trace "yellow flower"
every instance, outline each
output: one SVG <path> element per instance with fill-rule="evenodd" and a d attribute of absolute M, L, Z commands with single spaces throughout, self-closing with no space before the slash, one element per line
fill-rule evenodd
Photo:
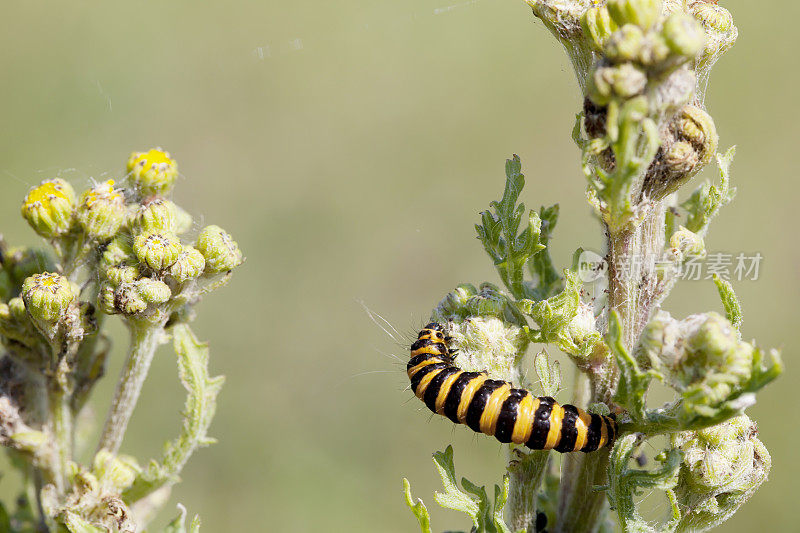
<path fill-rule="evenodd" d="M 31 189 L 24 200 L 21 209 L 22 215 L 39 235 L 46 238 L 54 238 L 59 237 L 69 232 L 71 228 L 75 197 L 74 190 L 65 180 L 59 178 L 44 181 L 38 186 Z"/>
<path fill-rule="evenodd" d="M 127 164 L 127 172 L 132 184 L 142 197 L 148 197 L 154 195 L 164 195 L 170 192 L 178 176 L 178 169 L 176 161 L 171 158 L 169 153 L 157 148 L 144 152 L 135 152 L 131 154 Z"/>

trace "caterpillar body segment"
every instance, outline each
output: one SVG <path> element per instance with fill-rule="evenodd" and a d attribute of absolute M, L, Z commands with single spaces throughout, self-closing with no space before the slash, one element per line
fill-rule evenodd
<path fill-rule="evenodd" d="M 439 323 L 430 323 L 419 333 L 417 341 L 411 346 L 411 358 L 408 363 L 407 370 L 413 392 L 434 413 L 445 416 L 455 423 L 464 424 L 474 430 L 494 437 L 503 443 L 513 442 L 535 450 L 555 450 L 563 453 L 577 451 L 590 452 L 612 444 L 619 428 L 614 417 L 589 413 L 572 405 L 561 405 L 550 397 L 537 397 L 525 389 L 515 388 L 507 381 L 490 379 L 485 372 L 469 372 L 459 369 L 454 363 L 455 352 L 449 349 L 450 337 L 446 337 L 445 328 Z"/>

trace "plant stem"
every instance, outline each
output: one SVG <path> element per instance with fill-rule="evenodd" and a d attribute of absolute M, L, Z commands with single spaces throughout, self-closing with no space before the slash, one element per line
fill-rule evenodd
<path fill-rule="evenodd" d="M 59 494 L 63 494 L 66 480 L 66 467 L 72 456 L 72 414 L 69 395 L 58 383 L 54 383 L 49 392 L 50 409 L 53 435 L 54 453 L 52 469 L 54 477 L 53 481 Z"/>
<path fill-rule="evenodd" d="M 632 350 L 649 319 L 660 290 L 659 279 L 656 268 L 664 247 L 665 217 L 665 206 L 661 201 L 650 205 L 641 222 L 634 226 L 626 227 L 617 232 L 611 232 L 607 227 L 609 274 L 608 312 L 615 309 L 619 314 L 623 332 L 623 339 L 626 349 Z M 607 469 L 610 450 L 606 448 L 589 454 L 568 454 L 564 459 L 560 492 L 558 523 L 554 532 L 592 532 L 598 530 L 605 514 L 606 496 L 604 492 L 594 490 L 595 486 L 606 485 Z M 591 378 L 591 389 L 584 383 L 590 379 L 582 372 L 577 378 L 575 404 L 584 406 L 596 402 L 610 403 L 615 393 L 617 379 L 617 368 L 610 358 Z"/>
<path fill-rule="evenodd" d="M 97 450 L 105 449 L 112 453 L 117 453 L 121 444 L 129 421 L 135 408 L 138 398 L 163 331 L 163 324 L 142 321 L 130 320 L 129 325 L 131 340 L 130 349 L 126 363 L 121 373 L 113 401 L 107 417 L 102 435 Z"/>
<path fill-rule="evenodd" d="M 631 228 L 626 228 L 616 233 L 608 232 L 609 266 L 608 308 L 619 313 L 622 329 L 624 345 L 628 350 L 632 350 L 649 319 L 656 300 L 661 295 L 660 282 L 656 267 L 664 248 L 665 240 L 665 216 L 666 208 L 664 202 L 655 202 L 648 207 L 643 219 L 639 224 Z"/>
<path fill-rule="evenodd" d="M 535 533 L 535 524 L 536 520 L 538 491 L 545 474 L 550 451 L 535 451 L 528 453 L 522 452 L 518 447 L 510 451 L 510 459 L 508 468 L 509 476 L 509 496 L 507 506 L 509 513 L 509 526 L 514 531 L 524 530 L 528 533 Z"/>

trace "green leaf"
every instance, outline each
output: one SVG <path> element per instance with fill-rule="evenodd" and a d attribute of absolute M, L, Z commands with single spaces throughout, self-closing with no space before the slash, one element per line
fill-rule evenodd
<path fill-rule="evenodd" d="M 550 255 L 548 246 L 553 234 L 559 215 L 559 204 L 547 208 L 541 207 L 539 215 L 541 222 L 541 232 L 539 241 L 545 248 L 531 256 L 527 263 L 533 280 L 530 289 L 531 298 L 538 301 L 548 298 L 563 290 L 564 282 L 554 266 Z"/>
<path fill-rule="evenodd" d="M 530 258 L 546 247 L 540 242 L 542 221 L 536 211 L 530 211 L 526 218 L 527 224 L 521 232 L 519 228 L 526 211 L 525 205 L 517 202 L 525 182 L 519 157 L 515 154 L 506 164 L 506 184 L 502 200 L 491 202 L 490 206 L 493 211 L 488 210 L 481 213 L 481 224 L 475 225 L 479 240 L 483 243 L 487 253 L 492 259 L 501 278 L 511 293 L 517 298 L 529 297 L 528 291 L 523 280 L 523 268 Z"/>
<path fill-rule="evenodd" d="M 549 357 L 546 351 L 543 350 L 534 357 L 534 367 L 539 379 L 545 396 L 555 396 L 559 390 L 561 383 L 561 375 L 560 366 L 558 361 L 549 362 Z"/>
<path fill-rule="evenodd" d="M 403 483 L 405 499 L 407 505 L 418 520 L 420 527 L 422 533 L 432 533 L 430 525 L 430 517 L 427 509 L 422 500 L 420 499 L 415 503 L 411 494 L 410 483 L 407 478 L 403 478 Z"/>
<path fill-rule="evenodd" d="M 583 326 L 575 327 L 574 321 L 578 314 L 578 309 L 581 302 L 580 295 L 582 284 L 578 274 L 571 270 L 564 270 L 565 288 L 556 295 L 541 301 L 524 299 L 517 302 L 517 306 L 521 312 L 530 316 L 538 324 L 539 330 L 533 332 L 531 340 L 535 342 L 555 344 L 559 349 L 579 360 L 584 360 L 592 354 L 596 345 L 602 341 L 602 337 L 592 323 L 587 327 Z"/>
<path fill-rule="evenodd" d="M 503 520 L 503 509 L 508 499 L 509 481 L 508 476 L 504 476 L 503 487 L 495 485 L 494 502 L 489 502 L 485 487 L 476 485 L 464 477 L 461 482 L 464 491 L 460 490 L 456 481 L 452 446 L 448 446 L 444 452 L 435 452 L 434 461 L 439 472 L 445 491 L 435 493 L 434 498 L 440 506 L 465 513 L 471 517 L 473 525 L 473 531 L 477 533 L 512 533 Z M 407 503 L 411 493 L 407 492 Z"/>
<path fill-rule="evenodd" d="M 616 402 L 627 409 L 632 419 L 637 422 L 641 422 L 646 418 L 645 409 L 645 397 L 651 381 L 654 377 L 658 377 L 658 373 L 652 370 L 646 372 L 642 371 L 636 361 L 624 346 L 619 315 L 615 309 L 609 314 L 609 324 L 606 342 L 615 358 L 620 372 L 619 382 L 615 398 Z"/>
<path fill-rule="evenodd" d="M 611 506 L 616 512 L 623 530 L 635 532 L 656 531 L 673 531 L 681 515 L 673 491 L 677 484 L 680 466 L 683 459 L 683 453 L 676 449 L 669 450 L 664 457 L 661 467 L 650 471 L 629 468 L 630 461 L 640 442 L 636 435 L 630 434 L 617 440 L 611 454 L 608 470 L 609 488 L 607 492 Z M 655 528 L 641 517 L 637 510 L 634 498 L 643 491 L 664 490 L 671 502 L 672 514 L 671 521 L 660 528 Z"/>
<path fill-rule="evenodd" d="M 224 376 L 210 377 L 208 370 L 208 345 L 198 341 L 188 325 L 183 323 L 178 323 L 172 327 L 173 345 L 177 356 L 180 380 L 188 393 L 183 412 L 184 417 L 182 431 L 176 439 L 166 444 L 164 454 L 161 462 L 152 461 L 146 470 L 138 476 L 134 483 L 123 495 L 126 502 L 136 501 L 162 486 L 174 483 L 186 462 L 196 449 L 210 444 L 215 441 L 208 437 L 207 432 L 216 410 L 216 398 L 224 382 Z"/>
<path fill-rule="evenodd" d="M 718 274 L 714 274 L 713 280 L 716 285 L 725 310 L 726 317 L 737 330 L 740 330 L 743 319 L 742 311 L 740 303 L 736 295 L 730 282 L 721 278 Z"/>
<path fill-rule="evenodd" d="M 716 154 L 717 164 L 720 171 L 720 184 L 716 186 L 707 182 L 702 185 L 681 205 L 687 212 L 688 217 L 685 227 L 702 238 L 706 236 L 710 223 L 723 207 L 733 200 L 737 190 L 730 187 L 730 166 L 736 152 L 735 145 L 727 151 L 725 155 Z"/>
<path fill-rule="evenodd" d="M 187 510 L 182 504 L 178 504 L 177 506 L 179 513 L 164 529 L 164 533 L 187 533 L 185 522 L 187 514 Z M 188 533 L 198 533 L 200 529 L 200 520 L 199 515 L 195 515 L 190 523 Z"/>

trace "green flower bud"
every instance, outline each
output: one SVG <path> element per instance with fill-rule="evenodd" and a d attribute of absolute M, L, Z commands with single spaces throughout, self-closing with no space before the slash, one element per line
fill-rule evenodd
<path fill-rule="evenodd" d="M 127 164 L 127 170 L 129 178 L 132 184 L 142 197 L 147 197 L 153 195 L 165 195 L 170 192 L 178 176 L 178 170 L 177 163 L 171 158 L 169 153 L 157 148 L 141 153 L 132 153 Z"/>
<path fill-rule="evenodd" d="M 124 196 L 121 190 L 114 188 L 114 180 L 108 180 L 83 193 L 81 197 L 77 211 L 78 222 L 89 237 L 102 242 L 110 240 L 119 230 L 125 220 L 126 209 Z"/>
<path fill-rule="evenodd" d="M 104 249 L 100 259 L 100 271 L 105 272 L 110 268 L 137 261 L 130 244 L 130 238 L 126 235 L 118 235 Z"/>
<path fill-rule="evenodd" d="M 757 426 L 745 415 L 740 415 L 724 423 L 700 431 L 677 433 L 671 437 L 672 447 L 683 450 L 684 454 L 675 493 L 683 514 L 676 530 L 683 531 L 706 531 L 726 520 L 766 481 L 771 467 L 771 457 L 765 446 L 757 437 Z"/>
<path fill-rule="evenodd" d="M 156 197 L 151 199 L 147 200 L 142 204 L 135 207 L 131 217 L 130 227 L 133 233 L 162 232 L 175 233 L 177 229 L 177 215 L 176 217 L 177 206 L 172 202 L 160 197 Z"/>
<path fill-rule="evenodd" d="M 612 61 L 618 63 L 622 63 L 635 60 L 640 57 L 644 43 L 644 31 L 639 27 L 632 24 L 627 24 L 621 27 L 619 31 L 613 33 L 608 39 L 604 48 L 605 55 Z"/>
<path fill-rule="evenodd" d="M 671 172 L 676 173 L 685 174 L 690 172 L 696 168 L 699 163 L 699 156 L 692 144 L 684 141 L 679 141 L 672 144 L 665 155 L 664 162 L 667 167 Z"/>
<path fill-rule="evenodd" d="M 596 327 L 594 314 L 592 306 L 581 301 L 579 302 L 576 314 L 569 324 L 567 331 L 568 335 L 574 344 L 579 345 L 586 341 L 588 337 L 595 335 L 600 336 L 599 332 Z"/>
<path fill-rule="evenodd" d="M 106 277 L 115 287 L 123 283 L 131 283 L 138 279 L 141 275 L 138 267 L 130 265 L 120 265 L 106 269 L 105 274 Z"/>
<path fill-rule="evenodd" d="M 681 332 L 678 321 L 671 317 L 668 312 L 662 310 L 655 314 L 643 331 L 636 349 L 636 360 L 644 369 L 653 368 L 659 369 L 665 366 L 669 368 L 674 367 L 683 355 Z"/>
<path fill-rule="evenodd" d="M 31 189 L 24 200 L 21 209 L 22 215 L 35 231 L 41 236 L 47 238 L 58 238 L 69 232 L 71 228 L 74 209 L 75 197 L 74 189 L 64 180 L 59 178 L 44 181 L 38 186 Z"/>
<path fill-rule="evenodd" d="M 699 167 L 705 166 L 717 152 L 719 139 L 715 125 L 711 116 L 699 107 L 691 105 L 685 105 L 681 109 L 671 128 L 677 138 L 691 143 L 696 149 L 699 154 Z"/>
<path fill-rule="evenodd" d="M 142 278 L 132 284 L 135 289 L 141 298 L 143 300 L 149 304 L 153 304 L 157 305 L 168 301 L 172 295 L 170 288 L 164 282 L 147 278 Z"/>
<path fill-rule="evenodd" d="M 11 302 L 8 304 L 0 302 L 0 335 L 20 342 L 24 344 L 29 345 L 35 342 L 35 332 L 31 326 L 30 320 L 25 312 L 24 304 L 20 298 L 13 298 L 14 310 L 11 306 Z"/>
<path fill-rule="evenodd" d="M 28 317 L 25 305 L 23 299 L 19 297 L 15 297 L 8 301 L 9 310 L 13 319 L 18 322 L 27 321 Z"/>
<path fill-rule="evenodd" d="M 705 248 L 703 238 L 680 225 L 679 229 L 670 238 L 670 243 L 672 254 L 677 261 L 681 261 L 690 256 L 705 256 Z"/>
<path fill-rule="evenodd" d="M 650 28 L 656 23 L 662 12 L 662 2 L 659 0 L 609 0 L 607 6 L 611 17 L 617 25 L 622 26 L 626 24 L 634 24 L 646 30 Z"/>
<path fill-rule="evenodd" d="M 107 315 L 115 314 L 119 312 L 116 308 L 116 298 L 115 287 L 105 281 L 100 288 L 98 296 L 98 308 Z"/>
<path fill-rule="evenodd" d="M 76 297 L 73 287 L 65 277 L 55 273 L 44 273 L 33 275 L 25 280 L 22 287 L 22 296 L 28 313 L 36 320 L 51 323 L 57 321 Z"/>
<path fill-rule="evenodd" d="M 48 437 L 42 431 L 29 430 L 27 431 L 20 431 L 11 435 L 9 437 L 13 443 L 12 447 L 15 449 L 26 452 L 35 454 L 43 452 L 48 443 Z"/>
<path fill-rule="evenodd" d="M 127 315 L 133 315 L 141 313 L 147 309 L 148 305 L 137 289 L 134 284 L 123 284 L 114 291 L 113 296 L 113 303 L 111 307 L 115 313 L 121 313 Z M 103 301 L 104 310 L 108 302 Z M 103 295 L 104 299 L 107 297 Z"/>
<path fill-rule="evenodd" d="M 214 224 L 203 229 L 198 237 L 195 247 L 204 257 L 206 262 L 205 272 L 209 273 L 219 273 L 229 271 L 242 263 L 243 259 L 242 255 L 237 243 L 233 240 L 231 236 L 219 227 Z"/>
<path fill-rule="evenodd" d="M 581 24 L 585 33 L 596 51 L 601 51 L 607 40 L 612 33 L 617 30 L 617 24 L 612 20 L 606 5 L 596 5 L 590 7 L 583 15 L 581 19 Z"/>
<path fill-rule="evenodd" d="M 704 47 L 706 43 L 706 36 L 701 25 L 693 18 L 687 14 L 682 12 L 674 12 L 669 15 L 665 21 L 661 33 L 664 41 L 672 52 L 678 55 L 693 59 Z"/>
<path fill-rule="evenodd" d="M 103 449 L 98 452 L 95 457 L 93 463 L 93 471 L 102 484 L 113 489 L 116 492 L 121 492 L 132 485 L 137 475 L 141 472 L 141 468 L 134 457 L 123 455 L 116 456 Z"/>
<path fill-rule="evenodd" d="M 734 26 L 733 18 L 730 12 L 725 8 L 714 3 L 704 2 L 695 2 L 690 8 L 691 13 L 702 25 L 706 30 L 718 33 L 728 33 Z"/>
<path fill-rule="evenodd" d="M 76 487 L 78 493 L 85 496 L 98 493 L 100 490 L 100 485 L 96 476 L 89 472 L 80 471 L 74 475 L 74 484 Z"/>
<path fill-rule="evenodd" d="M 199 251 L 190 246 L 184 246 L 183 250 L 175 263 L 169 268 L 169 274 L 179 283 L 183 283 L 188 280 L 197 278 L 202 274 L 205 268 L 205 259 Z"/>
<path fill-rule="evenodd" d="M 658 65 L 666 61 L 670 54 L 670 50 L 663 38 L 659 35 L 651 32 L 647 36 L 644 41 L 637 59 L 640 63 L 649 67 Z"/>
<path fill-rule="evenodd" d="M 645 74 L 630 63 L 626 63 L 618 66 L 597 68 L 589 80 L 587 90 L 589 96 L 594 103 L 601 106 L 607 105 L 615 97 L 627 99 L 643 93 L 647 83 L 647 78 Z"/>
<path fill-rule="evenodd" d="M 456 319 L 462 320 L 468 316 L 466 309 L 467 303 L 469 299 L 477 294 L 478 290 L 473 284 L 459 284 L 455 290 L 451 292 L 441 300 L 432 314 L 433 320 L 444 323 Z"/>
<path fill-rule="evenodd" d="M 182 251 L 182 247 L 179 238 L 173 234 L 164 232 L 152 232 L 140 234 L 136 237 L 134 241 L 133 249 L 139 261 L 148 265 L 148 267 L 157 272 L 163 271 L 170 267 L 177 259 Z"/>

